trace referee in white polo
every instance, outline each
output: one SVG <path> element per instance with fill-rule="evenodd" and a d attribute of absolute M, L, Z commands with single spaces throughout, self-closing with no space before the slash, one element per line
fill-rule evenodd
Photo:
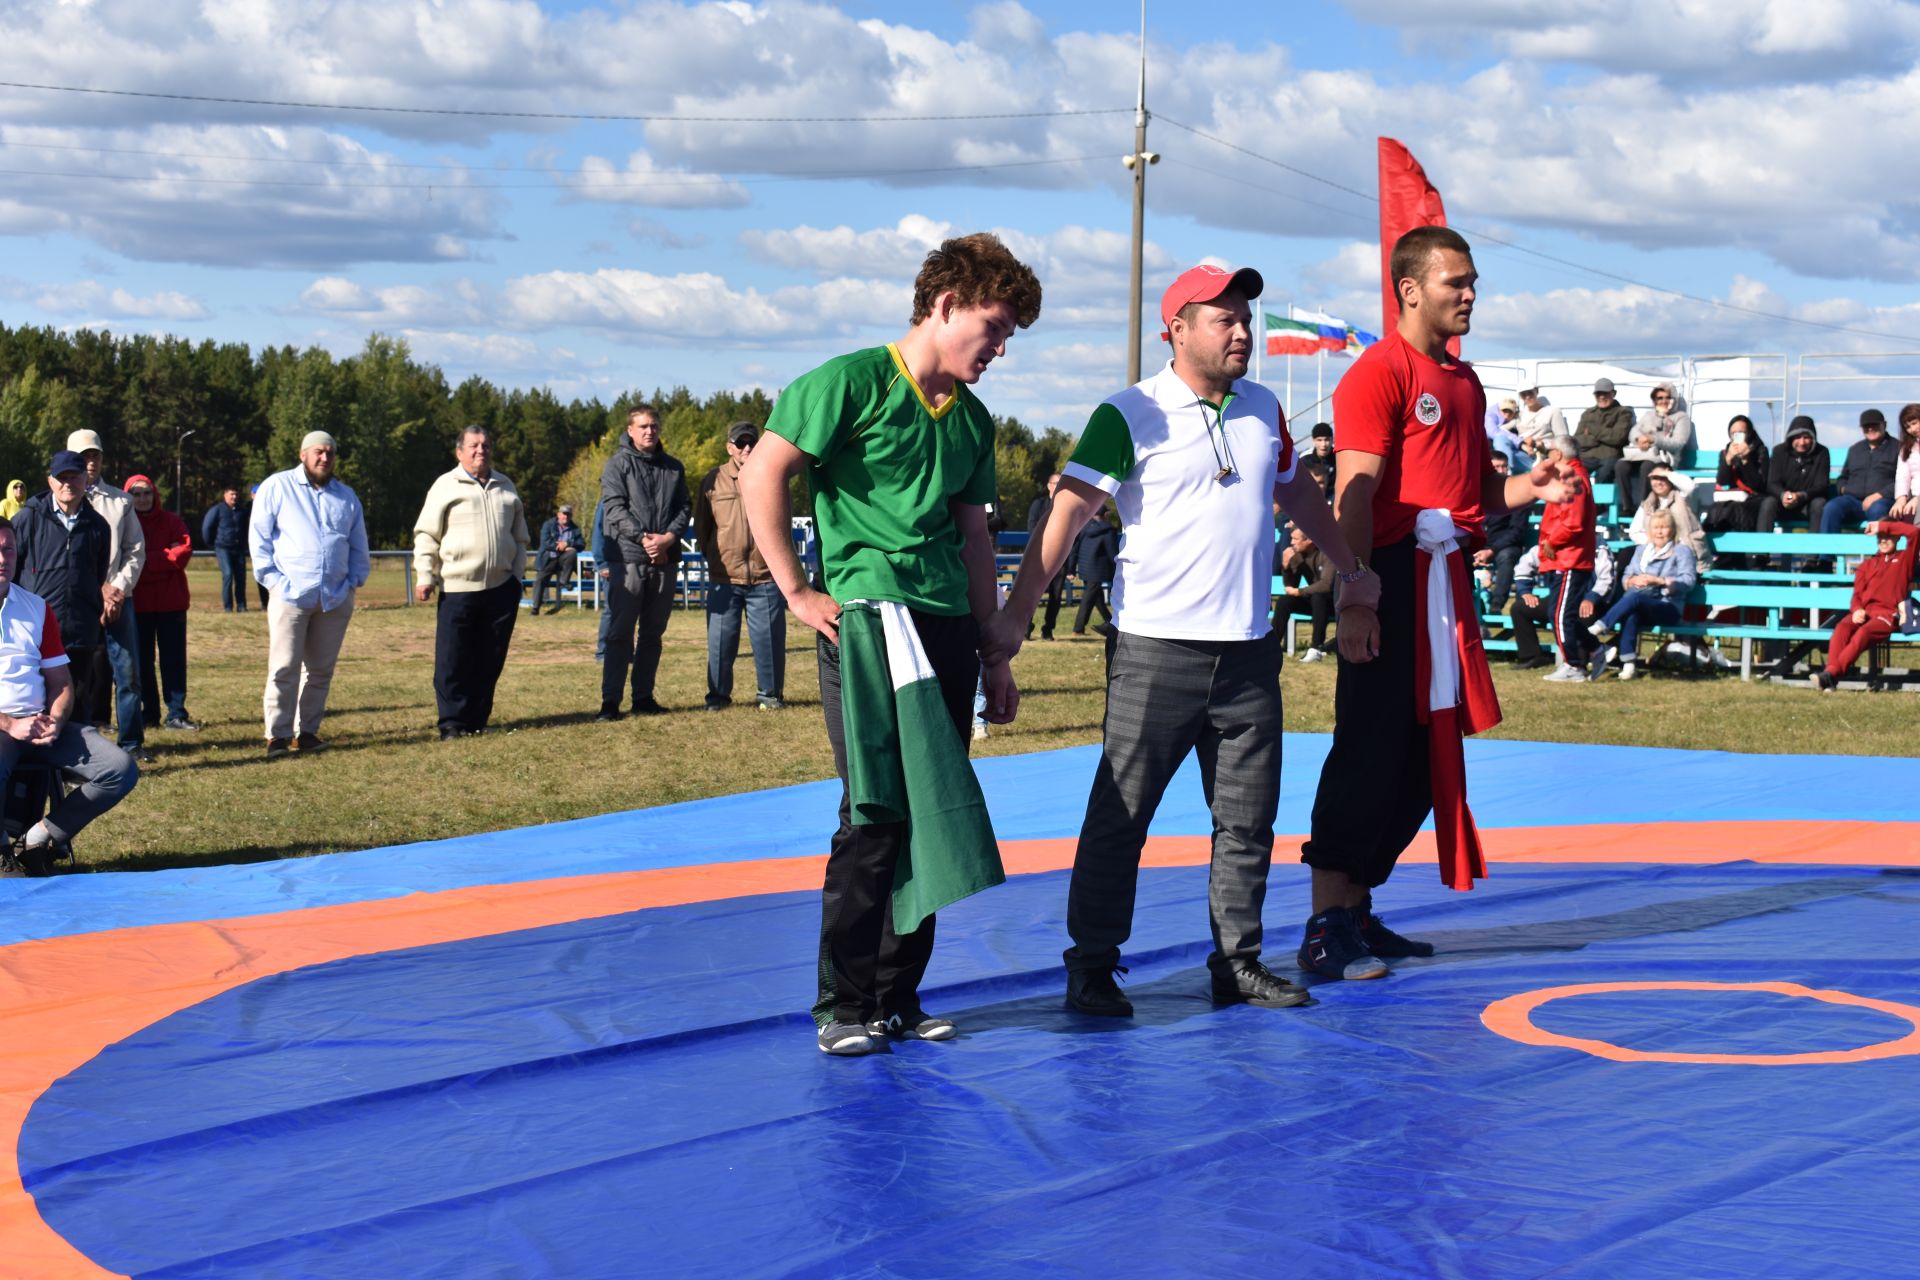
<path fill-rule="evenodd" d="M 1270 390 L 1245 378 L 1254 340 L 1249 303 L 1264 289 L 1258 272 L 1203 266 L 1184 272 L 1164 294 L 1160 311 L 1173 358 L 1165 368 L 1098 406 L 1071 455 L 1042 531 L 1032 540 L 1003 612 L 989 623 L 981 651 L 1017 651 L 1035 607 L 1079 531 L 1111 496 L 1122 519 L 1122 540 L 1112 592 L 1114 635 L 1108 641 L 1108 692 L 1102 751 L 1076 852 L 1068 903 L 1067 1003 L 1082 1013 L 1128 1017 L 1134 1010 L 1114 979 L 1131 926 L 1139 863 L 1151 819 L 1169 781 L 1190 752 L 1197 752 L 1214 825 L 1209 896 L 1213 949 L 1208 961 L 1214 1003 L 1283 1008 L 1308 1002 L 1307 990 L 1273 975 L 1261 962 L 1262 913 L 1278 803 L 1282 728 L 1279 639 L 1270 626 L 1275 501 L 1332 558 L 1347 602 L 1366 602 L 1377 595 L 1377 582 L 1346 546 L 1315 477 L 1296 463 L 1280 406 Z"/>

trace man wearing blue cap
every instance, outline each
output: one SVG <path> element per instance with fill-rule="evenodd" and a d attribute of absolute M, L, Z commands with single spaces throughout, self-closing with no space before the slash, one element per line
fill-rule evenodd
<path fill-rule="evenodd" d="M 106 648 L 106 585 L 109 581 L 113 538 L 109 522 L 88 504 L 86 463 L 78 451 L 61 450 L 49 461 L 47 489 L 28 501 L 15 516 L 18 583 L 46 601 L 57 622 L 71 665 L 74 689 L 71 707 L 74 720 L 85 725 L 107 720 L 107 696 L 112 687 Z"/>

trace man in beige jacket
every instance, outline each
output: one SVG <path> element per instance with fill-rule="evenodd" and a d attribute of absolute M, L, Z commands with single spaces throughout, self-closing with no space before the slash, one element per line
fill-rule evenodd
<path fill-rule="evenodd" d="M 759 428 L 751 422 L 735 422 L 728 430 L 726 445 L 730 460 L 708 473 L 699 486 L 694 525 L 698 550 L 704 555 L 708 576 L 707 598 L 708 684 L 705 706 L 708 711 L 725 710 L 732 703 L 733 675 L 743 617 L 747 626 L 755 664 L 758 709 L 768 711 L 784 709 L 785 602 L 761 552 L 754 543 L 739 497 L 738 476 L 759 438 Z"/>
<path fill-rule="evenodd" d="M 434 683 L 442 741 L 482 732 L 486 727 L 518 614 L 529 534 L 522 501 L 510 479 L 492 469 L 493 434 L 483 426 L 468 426 L 455 446 L 456 466 L 434 480 L 415 526 L 414 568 L 418 601 L 429 601 L 437 587 L 442 593 L 437 617 Z"/>

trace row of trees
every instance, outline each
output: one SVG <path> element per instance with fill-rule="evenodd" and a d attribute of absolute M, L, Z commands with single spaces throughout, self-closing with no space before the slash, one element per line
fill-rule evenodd
<path fill-rule="evenodd" d="M 735 421 L 766 422 L 773 403 L 765 394 L 722 392 L 700 399 L 683 388 L 563 403 L 544 389 L 503 389 L 476 375 L 451 388 L 439 368 L 414 360 L 404 340 L 373 333 L 359 352 L 343 360 L 320 348 L 268 347 L 255 353 L 243 344 L 0 325 L 0 479 L 25 479 L 30 494 L 43 487 L 46 461 L 76 428 L 95 429 L 105 441 L 108 476 L 116 482 L 137 470 L 153 477 L 166 504 L 193 514 L 214 503 L 228 484 L 245 490 L 271 472 L 295 464 L 299 440 L 310 430 L 327 430 L 339 443 L 339 473 L 364 502 L 370 538 L 376 547 L 406 547 L 425 488 L 451 464 L 451 446 L 460 427 L 482 423 L 496 435 L 496 466 L 514 479 L 536 521 L 567 500 L 586 518 L 598 497 L 600 468 L 617 442 L 630 406 L 648 401 L 659 407 L 667 449 L 685 464 L 691 483 L 725 459 L 725 429 Z M 1023 527 L 1027 506 L 1072 441 L 1056 428 L 1037 434 L 1011 418 L 998 420 L 997 447 L 1003 506 L 1011 527 Z M 796 510 L 809 510 L 805 492 L 796 494 Z"/>

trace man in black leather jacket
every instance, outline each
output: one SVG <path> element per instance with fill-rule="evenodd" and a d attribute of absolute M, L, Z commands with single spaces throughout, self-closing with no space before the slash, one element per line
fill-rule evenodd
<path fill-rule="evenodd" d="M 617 720 L 630 669 L 632 708 L 635 714 L 658 714 L 665 710 L 653 696 L 664 631 L 671 614 L 682 537 L 691 519 L 691 504 L 683 466 L 662 448 L 658 411 L 648 404 L 630 410 L 626 433 L 602 472 L 602 506 L 607 557 L 610 619 L 602 675 L 601 706 L 597 719 Z"/>

